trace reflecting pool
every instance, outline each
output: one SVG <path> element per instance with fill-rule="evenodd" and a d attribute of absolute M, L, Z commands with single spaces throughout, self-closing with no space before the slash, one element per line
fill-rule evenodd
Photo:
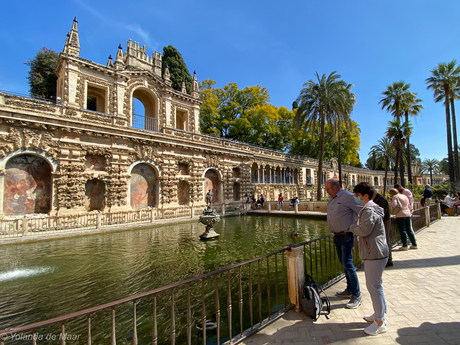
<path fill-rule="evenodd" d="M 320 237 L 327 233 L 326 221 L 266 216 L 223 217 L 213 228 L 222 235 L 214 240 L 200 241 L 199 236 L 204 230 L 204 225 L 194 222 L 145 229 L 104 233 L 80 237 L 68 238 L 24 244 L 0 246 L 0 329 L 14 327 L 44 320 L 98 305 L 150 290 L 269 253 L 282 248 L 291 242 L 290 234 L 294 229 L 298 234 L 297 243 Z"/>

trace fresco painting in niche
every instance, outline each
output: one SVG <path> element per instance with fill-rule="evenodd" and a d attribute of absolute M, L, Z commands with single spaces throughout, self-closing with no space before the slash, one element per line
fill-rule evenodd
<path fill-rule="evenodd" d="M 153 207 L 156 206 L 156 202 L 157 197 L 156 192 L 156 180 L 157 182 L 156 174 L 152 167 L 148 165 L 144 164 L 138 164 L 132 169 L 130 183 L 130 203 L 132 208 L 136 209 L 145 207 L 149 206 Z"/>
<path fill-rule="evenodd" d="M 87 155 L 85 165 L 87 170 L 94 171 L 103 171 L 105 168 L 105 159 L 103 156 L 91 155 Z"/>
<path fill-rule="evenodd" d="M 22 155 L 12 158 L 7 162 L 5 176 L 3 213 L 8 216 L 15 215 L 21 215 L 37 213 L 49 213 L 51 202 L 51 167 L 47 161 L 40 157 L 33 155 Z"/>
<path fill-rule="evenodd" d="M 105 185 L 103 181 L 96 179 L 92 179 L 87 182 L 85 186 L 86 191 L 85 196 L 86 194 L 85 209 L 88 211 L 98 210 L 102 211 L 105 206 Z"/>
<path fill-rule="evenodd" d="M 205 199 L 206 193 L 210 190 L 212 191 L 213 195 L 212 199 L 211 200 L 212 203 L 218 203 L 219 201 L 218 175 L 216 171 L 214 170 L 208 170 L 205 175 L 203 200 Z"/>

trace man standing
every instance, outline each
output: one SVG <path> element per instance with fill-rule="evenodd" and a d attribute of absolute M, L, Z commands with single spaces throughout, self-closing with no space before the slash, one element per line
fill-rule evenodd
<path fill-rule="evenodd" d="M 386 265 L 387 267 L 389 266 L 393 266 L 392 255 L 392 251 L 391 251 L 389 234 L 390 228 L 390 219 L 389 204 L 385 197 L 380 194 L 376 192 L 375 192 L 372 199 L 377 205 L 383 208 L 384 212 L 383 220 L 385 229 L 387 243 L 389 248 L 389 254 L 388 261 Z"/>
<path fill-rule="evenodd" d="M 430 206 L 432 201 L 432 198 L 433 194 L 431 188 L 430 190 L 430 185 L 426 184 L 428 185 L 425 185 L 425 189 L 423 193 L 423 198 L 425 198 L 425 206 Z"/>
<path fill-rule="evenodd" d="M 279 204 L 279 208 L 281 212 L 283 207 L 283 202 L 284 198 L 282 194 L 283 193 L 280 193 L 278 198 Z"/>
<path fill-rule="evenodd" d="M 395 184 L 394 187 L 396 189 L 401 193 L 406 196 L 409 200 L 409 208 L 412 213 L 414 209 L 414 207 L 413 209 L 414 201 L 413 195 L 411 191 L 405 188 L 398 184 Z"/>
<path fill-rule="evenodd" d="M 354 194 L 341 188 L 339 183 L 335 179 L 326 180 L 325 188 L 330 197 L 327 207 L 327 220 L 329 231 L 334 237 L 334 242 L 340 263 L 343 265 L 347 284 L 346 289 L 342 292 L 337 292 L 336 296 L 343 298 L 351 298 L 347 304 L 347 308 L 355 309 L 362 303 L 362 299 L 358 279 L 353 261 L 352 253 L 354 242 L 354 234 L 349 231 L 351 225 L 357 223 L 357 216 L 362 207 L 355 202 Z"/>

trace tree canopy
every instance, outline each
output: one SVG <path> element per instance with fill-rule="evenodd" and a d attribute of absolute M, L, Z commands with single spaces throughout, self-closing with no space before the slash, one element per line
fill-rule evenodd
<path fill-rule="evenodd" d="M 203 80 L 200 84 L 200 96 L 202 100 L 200 123 L 202 133 L 265 147 L 278 150 L 286 151 L 290 144 L 290 138 L 294 113 L 285 107 L 277 107 L 268 103 L 270 99 L 267 89 L 256 85 L 239 90 L 236 83 L 231 83 L 221 88 L 214 87 L 216 82 L 211 80 Z"/>
<path fill-rule="evenodd" d="M 163 48 L 162 69 L 163 75 L 167 65 L 170 73 L 170 77 L 172 84 L 171 86 L 176 90 L 181 91 L 183 79 L 185 82 L 187 93 L 191 94 L 192 82 L 192 78 L 185 63 L 181 54 L 176 48 L 171 45 L 169 45 Z"/>
<path fill-rule="evenodd" d="M 30 87 L 29 92 L 32 97 L 56 101 L 56 97 L 57 77 L 55 70 L 58 60 L 58 55 L 55 51 L 42 47 L 37 53 L 34 58 L 25 62 L 30 68 L 27 79 Z"/>

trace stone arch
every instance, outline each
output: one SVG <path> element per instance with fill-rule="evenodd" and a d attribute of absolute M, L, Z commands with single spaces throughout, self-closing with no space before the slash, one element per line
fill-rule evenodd
<path fill-rule="evenodd" d="M 184 180 L 180 181 L 177 186 L 177 190 L 178 204 L 181 205 L 189 205 L 190 197 L 190 186 L 188 182 Z"/>
<path fill-rule="evenodd" d="M 254 183 L 259 183 L 259 168 L 258 164 L 254 162 L 251 166 L 251 182 Z"/>
<path fill-rule="evenodd" d="M 5 215 L 22 215 L 38 213 L 47 214 L 51 211 L 53 198 L 52 177 L 53 166 L 48 159 L 34 152 L 26 152 L 24 151 L 9 155 L 2 160 L 1 165 L 5 172 L 2 178 L 3 180 L 1 184 L 2 188 L 3 200 L 2 210 Z"/>
<path fill-rule="evenodd" d="M 105 207 L 105 200 L 106 188 L 105 183 L 101 180 L 96 178 L 87 181 L 85 185 L 85 195 L 86 197 L 85 201 L 84 206 L 87 211 L 95 211 L 93 210 L 103 211 Z"/>
<path fill-rule="evenodd" d="M 209 189 L 213 194 L 211 201 L 213 203 L 218 203 L 222 202 L 222 196 L 223 192 L 222 187 L 222 173 L 216 167 L 212 167 L 205 170 L 203 177 L 204 178 L 203 189 L 203 201 L 205 200 L 205 196 Z"/>
<path fill-rule="evenodd" d="M 132 176 L 129 180 L 129 203 L 133 209 L 147 207 L 156 207 L 159 203 L 159 172 L 157 168 L 146 162 L 138 162 L 129 168 L 129 172 Z"/>
<path fill-rule="evenodd" d="M 153 131 L 158 131 L 159 129 L 158 121 L 159 115 L 159 99 L 157 95 L 148 88 L 140 86 L 133 88 L 130 100 L 131 105 L 130 109 L 131 117 L 131 121 L 132 127 Z M 133 111 L 134 98 L 138 100 L 143 104 L 144 108 L 144 114 L 135 114 Z"/>

